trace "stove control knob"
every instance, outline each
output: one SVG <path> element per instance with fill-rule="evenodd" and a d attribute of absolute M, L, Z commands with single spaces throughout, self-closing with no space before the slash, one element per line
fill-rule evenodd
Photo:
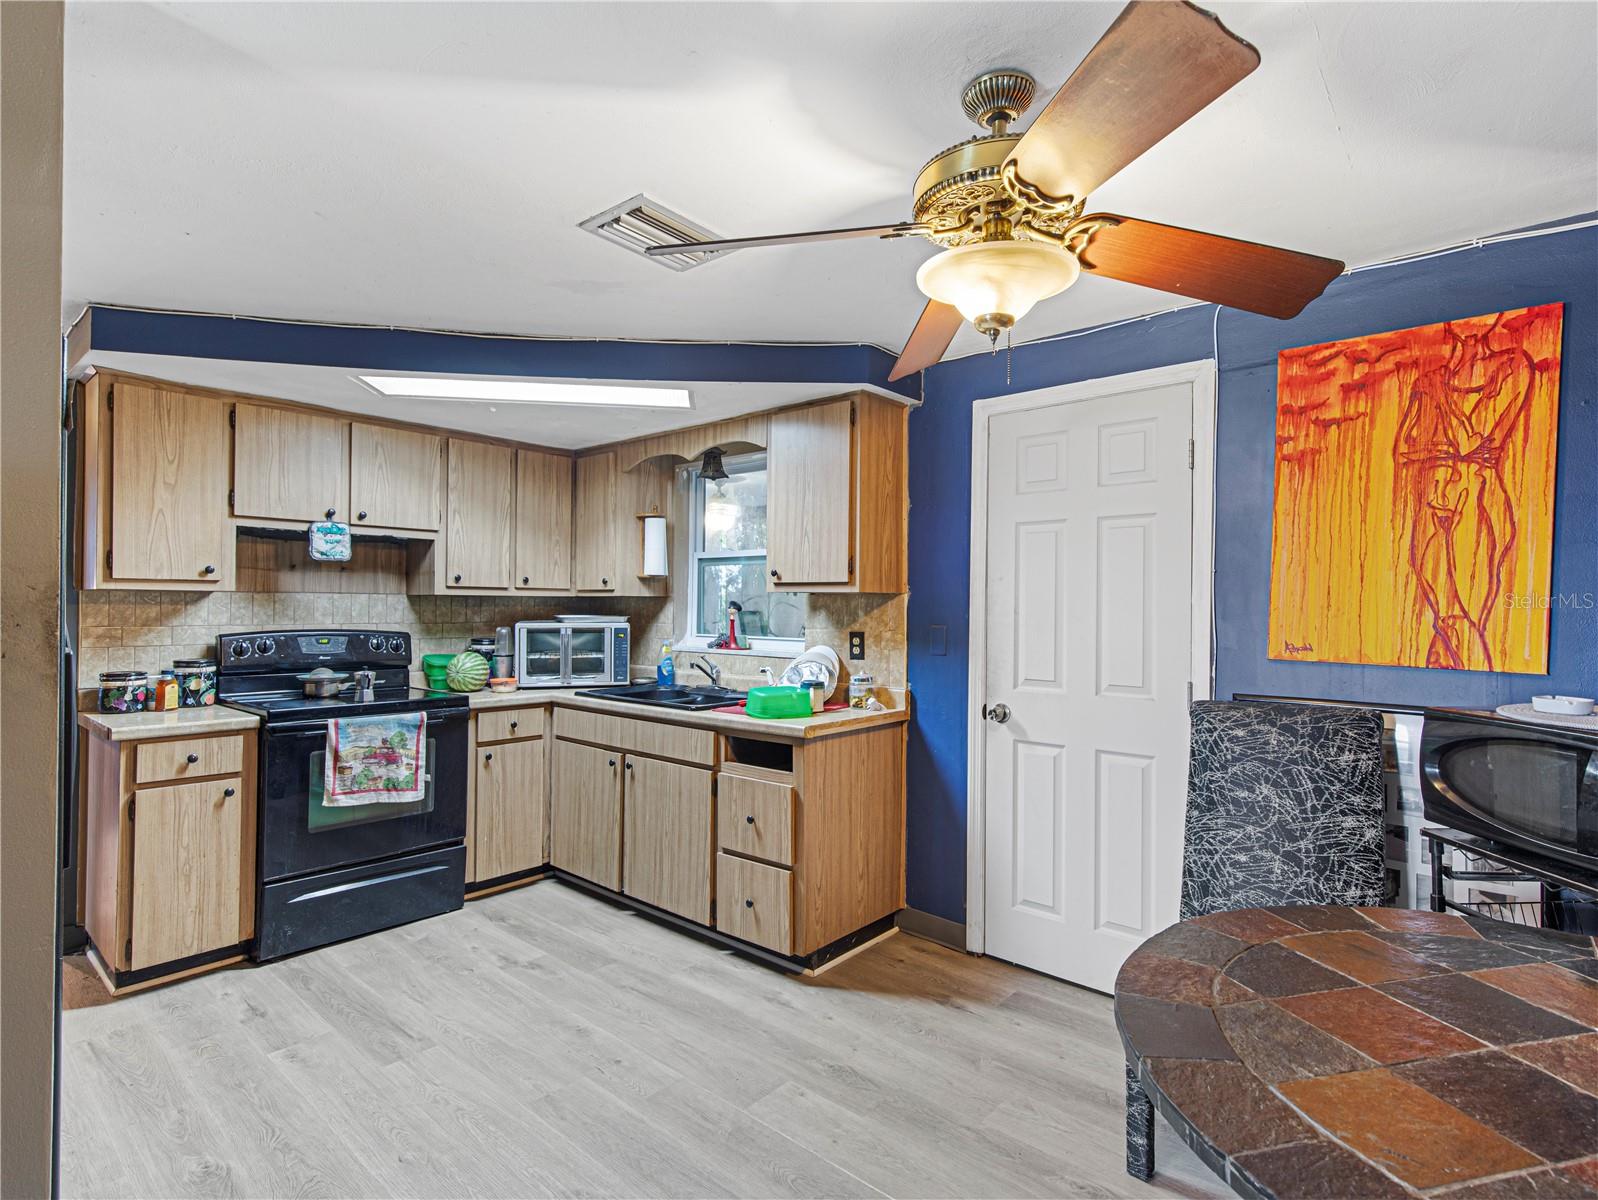
<path fill-rule="evenodd" d="M 254 648 L 256 653 L 263 656 L 269 656 L 275 653 L 276 647 L 275 639 L 269 638 L 261 638 L 256 641 Z"/>
<path fill-rule="evenodd" d="M 235 658 L 243 658 L 250 655 L 252 648 L 249 642 L 245 641 L 235 641 L 230 644 L 229 652 L 231 656 Z"/>
<path fill-rule="evenodd" d="M 379 635 L 372 635 L 368 640 L 368 645 L 370 650 L 375 653 L 382 653 L 386 645 L 386 639 Z"/>
<path fill-rule="evenodd" d="M 393 636 L 388 639 L 388 648 L 389 652 L 395 655 L 404 655 L 407 651 L 406 640 L 401 636 Z"/>

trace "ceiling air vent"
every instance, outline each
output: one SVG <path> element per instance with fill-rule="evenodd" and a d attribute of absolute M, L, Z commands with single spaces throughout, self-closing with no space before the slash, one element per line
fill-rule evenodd
<path fill-rule="evenodd" d="M 719 240 L 719 235 L 641 194 L 581 222 L 580 227 L 642 256 L 647 248 L 684 242 Z M 684 253 L 649 257 L 649 261 L 661 264 L 673 270 L 682 271 L 701 264 L 713 256 L 705 253 Z"/>

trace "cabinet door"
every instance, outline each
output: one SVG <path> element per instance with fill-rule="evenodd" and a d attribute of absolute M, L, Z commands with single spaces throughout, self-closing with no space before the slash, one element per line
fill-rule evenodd
<path fill-rule="evenodd" d="M 575 469 L 574 547 L 574 588 L 578 591 L 614 591 L 618 585 L 617 562 L 618 532 L 616 462 L 613 451 L 577 458 Z"/>
<path fill-rule="evenodd" d="M 636 899 L 707 925 L 711 922 L 712 871 L 714 862 L 712 772 L 629 754 L 624 762 L 624 878 L 622 890 Z"/>
<path fill-rule="evenodd" d="M 513 571 L 515 587 L 546 591 L 570 591 L 572 584 L 572 535 L 573 460 L 568 456 L 524 449 L 517 452 L 516 522 Z"/>
<path fill-rule="evenodd" d="M 111 427 L 112 448 L 110 577 L 114 580 L 182 581 L 196 585 L 214 585 L 232 580 L 234 552 L 228 508 L 230 434 L 227 402 L 167 388 L 118 381 L 114 387 Z"/>
<path fill-rule="evenodd" d="M 515 451 L 509 447 L 453 438 L 448 443 L 448 526 L 445 552 L 447 586 L 469 588 L 508 588 L 510 584 L 510 538 L 515 480 Z"/>
<path fill-rule="evenodd" d="M 547 776 L 543 738 L 478 747 L 476 764 L 475 879 L 480 882 L 541 866 L 546 862 Z"/>
<path fill-rule="evenodd" d="M 846 584 L 853 578 L 853 403 L 848 400 L 773 413 L 770 418 L 768 456 L 768 524 L 767 561 L 773 586 L 798 586 L 806 584 Z"/>
<path fill-rule="evenodd" d="M 147 789 L 135 793 L 131 902 L 131 971 L 240 943 L 243 831 L 242 779 L 233 778 Z"/>
<path fill-rule="evenodd" d="M 551 864 L 615 891 L 620 889 L 622 768 L 620 752 L 557 740 L 554 751 L 553 786 L 550 807 Z"/>
<path fill-rule="evenodd" d="M 351 487 L 350 504 L 352 524 L 401 529 L 436 530 L 440 527 L 441 439 L 434 435 L 355 422 L 351 429 L 350 474 Z"/>
<path fill-rule="evenodd" d="M 348 456 L 344 421 L 304 411 L 238 403 L 235 407 L 233 515 L 311 522 L 338 517 L 348 520 Z"/>

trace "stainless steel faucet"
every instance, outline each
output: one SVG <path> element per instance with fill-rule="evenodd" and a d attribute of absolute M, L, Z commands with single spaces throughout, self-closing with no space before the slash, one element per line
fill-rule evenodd
<path fill-rule="evenodd" d="M 691 662 L 690 666 L 704 673 L 709 679 L 712 686 L 719 687 L 722 673 L 721 669 L 704 658 L 700 658 Z"/>

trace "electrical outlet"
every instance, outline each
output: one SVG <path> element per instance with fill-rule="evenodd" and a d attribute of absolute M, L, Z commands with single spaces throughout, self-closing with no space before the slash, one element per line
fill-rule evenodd
<path fill-rule="evenodd" d="M 865 656 L 865 635 L 863 631 L 851 631 L 848 636 L 848 655 L 850 660 L 863 660 Z"/>

